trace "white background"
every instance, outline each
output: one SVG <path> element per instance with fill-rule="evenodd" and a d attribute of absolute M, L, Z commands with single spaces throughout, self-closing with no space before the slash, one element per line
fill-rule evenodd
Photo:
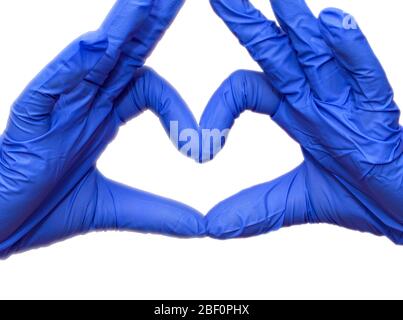
<path fill-rule="evenodd" d="M 252 239 L 221 242 L 208 239 L 184 240 L 130 233 L 106 233 L 83 236 L 46 248 L 25 253 L 0 262 L 0 298 L 68 298 L 211 299 L 326 298 L 403 298 L 403 249 L 385 239 L 328 226 L 301 226 Z M 302 159 L 298 146 L 267 117 L 250 114 L 243 115 L 232 132 L 227 147 L 214 162 L 201 166 L 185 158 L 174 150 L 155 116 L 146 113 L 123 128 L 118 137 L 99 161 L 100 170 L 109 177 L 124 183 L 185 202 L 204 212 L 225 198 L 247 187 L 270 180 L 294 168 Z M 31 78 L 74 38 L 97 27 L 113 4 L 114 0 L 7 0 L 0 3 L 0 132 L 4 129 L 11 104 Z M 201 114 L 211 94 L 229 74 L 239 68 L 258 69 L 256 65 L 212 11 L 207 0 L 188 0 L 176 21 L 147 64 L 153 67 L 180 91 L 198 118 Z M 316 14 L 325 7 L 338 6 L 354 14 L 383 63 L 395 89 L 397 102 L 403 101 L 403 80 L 402 1 L 388 0 L 317 0 L 308 2 Z M 267 0 L 252 1 L 272 18 L 272 13 Z"/>

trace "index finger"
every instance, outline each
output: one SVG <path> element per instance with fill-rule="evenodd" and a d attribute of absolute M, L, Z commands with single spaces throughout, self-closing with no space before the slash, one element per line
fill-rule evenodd
<path fill-rule="evenodd" d="M 291 46 L 288 37 L 274 22 L 269 20 L 247 0 L 210 0 L 212 6 L 215 11 L 224 21 L 229 28 L 236 36 L 244 47 L 247 48 L 252 57 L 256 60 L 267 74 L 276 90 L 285 95 L 298 95 L 308 92 L 306 79 L 297 59 L 296 55 Z"/>
<path fill-rule="evenodd" d="M 52 110 L 55 103 L 60 95 L 73 89 L 84 77 L 88 77 L 88 80 L 97 83 L 101 82 L 105 78 L 112 68 L 116 58 L 116 54 L 121 46 L 130 38 L 138 27 L 147 18 L 152 6 L 153 0 L 118 0 L 100 28 L 95 32 L 84 35 L 70 45 L 64 50 L 46 67 L 41 72 L 30 84 L 18 100 L 18 106 L 24 106 L 31 109 L 23 112 L 29 114 L 49 114 Z"/>
<path fill-rule="evenodd" d="M 136 31 L 131 40 L 126 43 L 123 48 L 123 54 L 120 58 L 118 63 L 114 68 L 108 79 L 104 85 L 104 91 L 108 92 L 109 96 L 114 97 L 118 96 L 131 80 L 136 70 L 142 67 L 148 57 L 152 52 L 177 15 L 184 3 L 184 0 L 155 0 L 152 8 L 148 17 Z"/>

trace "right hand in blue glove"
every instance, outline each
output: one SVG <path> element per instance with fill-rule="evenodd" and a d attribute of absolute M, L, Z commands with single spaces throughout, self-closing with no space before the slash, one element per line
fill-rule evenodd
<path fill-rule="evenodd" d="M 322 12 L 319 19 L 314 18 L 304 0 L 271 0 L 272 6 L 281 25 L 281 29 L 273 22 L 268 20 L 246 0 L 210 0 L 215 10 L 264 70 L 265 74 L 243 71 L 236 73 L 226 81 L 213 98 L 201 123 L 202 128 L 229 128 L 242 111 L 248 109 L 267 114 L 301 144 L 305 160 L 299 167 L 277 180 L 251 188 L 223 202 L 211 210 L 207 218 L 207 227 L 209 235 L 221 239 L 252 236 L 276 230 L 282 227 L 307 223 L 327 223 L 374 234 L 387 236 L 396 243 L 403 244 L 403 176 L 402 129 L 399 124 L 399 110 L 393 99 L 393 91 L 381 66 L 360 29 L 349 15 L 337 9 L 328 9 Z"/>
<path fill-rule="evenodd" d="M 178 122 L 181 131 L 185 128 L 199 129 L 191 113 L 172 87 L 151 70 L 143 67 L 144 62 L 183 4 L 183 0 L 119 0 L 100 29 L 96 32 L 84 35 L 66 49 L 36 77 L 14 104 L 6 131 L 0 138 L 0 257 L 6 257 L 12 253 L 51 243 L 65 238 L 95 230 L 129 230 L 158 233 L 183 237 L 203 235 L 205 231 L 203 218 L 197 211 L 182 204 L 117 184 L 103 177 L 96 169 L 96 160 L 116 134 L 120 125 L 139 114 L 147 107 L 159 116 L 167 131 L 172 120 Z"/>

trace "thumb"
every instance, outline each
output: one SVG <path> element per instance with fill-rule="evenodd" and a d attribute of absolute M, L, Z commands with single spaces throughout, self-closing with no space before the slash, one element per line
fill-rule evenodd
<path fill-rule="evenodd" d="M 205 235 L 205 224 L 203 215 L 194 209 L 181 203 L 142 191 L 128 187 L 102 177 L 98 181 L 98 193 L 105 195 L 99 198 L 96 222 L 96 229 L 102 229 L 123 230 L 167 235 L 181 237 L 200 237 Z"/>
<path fill-rule="evenodd" d="M 283 227 L 301 224 L 309 222 L 308 215 L 308 202 L 306 198 L 305 175 L 305 166 L 302 165 L 288 174 L 274 181 L 253 187 L 242 192 L 224 201 L 211 210 L 206 218 L 207 232 L 210 236 L 220 239 L 225 239 L 254 236 L 278 230 Z"/>
<path fill-rule="evenodd" d="M 207 234 L 218 239 L 225 239 L 254 236 L 274 231 L 284 227 L 309 223 L 315 224 L 324 223 L 362 232 L 369 233 L 379 236 L 383 235 L 389 237 L 393 242 L 401 244 L 403 239 L 401 227 L 390 219 L 385 219 L 385 212 L 374 204 L 373 200 L 341 179 L 328 173 L 321 167 L 309 160 L 290 173 L 271 182 L 248 189 L 224 201 L 211 210 L 206 218 Z"/>

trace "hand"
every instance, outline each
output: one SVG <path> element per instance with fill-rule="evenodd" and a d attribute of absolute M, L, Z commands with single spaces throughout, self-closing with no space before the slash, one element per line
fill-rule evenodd
<path fill-rule="evenodd" d="M 327 223 L 374 234 L 387 236 L 396 243 L 403 244 L 403 183 L 402 130 L 399 124 L 399 110 L 393 99 L 393 91 L 381 66 L 360 29 L 351 16 L 337 9 L 328 9 L 322 12 L 318 20 L 314 17 L 303 0 L 271 0 L 272 6 L 281 25 L 281 29 L 273 22 L 268 20 L 246 0 L 211 0 L 214 9 L 263 69 L 265 74 L 243 71 L 237 72 L 225 82 L 212 99 L 201 124 L 203 128 L 230 127 L 243 110 L 248 109 L 268 114 L 301 145 L 305 160 L 299 167 L 277 180 L 246 190 L 216 206 L 207 217 L 207 228 L 210 235 L 217 238 L 247 237 L 273 231 L 282 227 L 308 223 Z M 224 103 L 216 104 L 223 97 L 227 97 Z"/>
<path fill-rule="evenodd" d="M 159 116 L 167 130 L 171 121 L 178 121 L 180 128 L 198 128 L 192 115 L 178 95 L 166 82 L 150 69 L 143 68 L 144 62 L 183 4 L 183 0 L 119 0 L 99 30 L 81 37 L 66 49 L 36 77 L 14 104 L 6 131 L 0 138 L 0 257 L 6 257 L 12 253 L 51 243 L 74 235 L 96 230 L 129 230 L 158 233 L 183 237 L 204 235 L 204 220 L 197 211 L 184 205 L 120 185 L 105 178 L 96 169 L 96 160 L 117 133 L 119 126 L 139 114 L 147 107 Z"/>

